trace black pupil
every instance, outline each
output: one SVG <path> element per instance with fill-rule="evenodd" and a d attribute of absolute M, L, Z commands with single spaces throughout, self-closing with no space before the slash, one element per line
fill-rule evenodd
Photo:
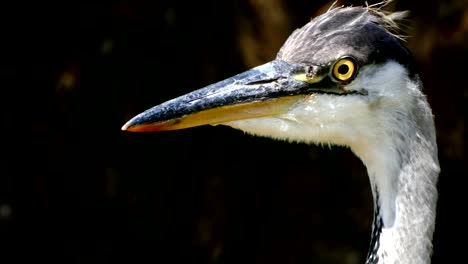
<path fill-rule="evenodd" d="M 341 74 L 346 74 L 349 70 L 349 66 L 344 64 L 340 65 L 338 68 L 338 72 Z"/>

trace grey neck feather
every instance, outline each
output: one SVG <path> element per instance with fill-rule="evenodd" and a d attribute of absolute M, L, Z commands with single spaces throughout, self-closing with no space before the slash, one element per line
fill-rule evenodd
<path fill-rule="evenodd" d="M 410 113 L 402 113 L 401 118 L 396 118 L 399 124 L 395 124 L 398 129 L 389 132 L 388 141 L 373 147 L 378 148 L 393 148 L 385 151 L 390 156 L 382 157 L 363 157 L 357 153 L 367 166 L 375 202 L 375 217 L 370 248 L 366 264 L 383 263 L 422 264 L 430 263 L 432 248 L 432 238 L 434 229 L 437 194 L 436 186 L 439 172 L 435 132 L 432 114 L 425 97 L 421 94 L 414 101 L 414 110 Z"/>

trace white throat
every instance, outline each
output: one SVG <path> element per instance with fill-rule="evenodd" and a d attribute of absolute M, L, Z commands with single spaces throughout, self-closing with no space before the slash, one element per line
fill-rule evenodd
<path fill-rule="evenodd" d="M 375 245 L 370 249 L 368 263 L 388 263 L 421 264 L 430 262 L 432 234 L 434 229 L 435 213 L 437 195 L 436 186 L 439 170 L 435 132 L 432 114 L 425 97 L 421 92 L 419 78 L 410 79 L 405 68 L 396 62 L 390 61 L 385 64 L 366 66 L 346 89 L 366 90 L 368 95 L 339 96 L 326 94 L 313 94 L 305 97 L 284 114 L 277 116 L 234 121 L 225 124 L 255 135 L 308 143 L 346 145 L 363 161 L 367 168 L 373 192 L 382 226 Z"/>
<path fill-rule="evenodd" d="M 438 163 L 432 148 L 433 144 L 428 142 L 420 133 L 416 132 L 414 136 L 408 137 L 398 143 L 399 147 L 395 149 L 391 147 L 395 145 L 384 141 L 372 150 L 367 151 L 365 155 L 356 154 L 361 157 L 367 168 L 378 213 L 374 222 L 374 230 L 373 235 L 377 236 L 369 252 L 368 263 L 409 263 L 419 264 L 430 263 L 432 248 L 432 235 L 434 230 L 437 195 L 436 184 L 439 171 Z"/>

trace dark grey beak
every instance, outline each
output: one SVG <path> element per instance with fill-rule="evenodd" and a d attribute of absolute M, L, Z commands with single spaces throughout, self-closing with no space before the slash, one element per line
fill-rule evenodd
<path fill-rule="evenodd" d="M 296 66 L 280 60 L 275 60 L 245 72 L 166 102 L 147 110 L 131 119 L 121 129 L 137 132 L 172 130 L 210 124 L 221 124 L 229 121 L 275 115 L 283 113 L 298 99 L 297 95 L 306 94 L 309 83 L 296 76 L 303 76 L 304 71 L 303 67 Z"/>

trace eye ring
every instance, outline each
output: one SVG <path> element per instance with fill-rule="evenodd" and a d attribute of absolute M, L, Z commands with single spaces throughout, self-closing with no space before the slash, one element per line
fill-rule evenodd
<path fill-rule="evenodd" d="M 349 82 L 353 79 L 357 72 L 357 64 L 353 57 L 342 57 L 333 65 L 331 71 L 332 77 L 336 80 L 340 82 Z"/>

